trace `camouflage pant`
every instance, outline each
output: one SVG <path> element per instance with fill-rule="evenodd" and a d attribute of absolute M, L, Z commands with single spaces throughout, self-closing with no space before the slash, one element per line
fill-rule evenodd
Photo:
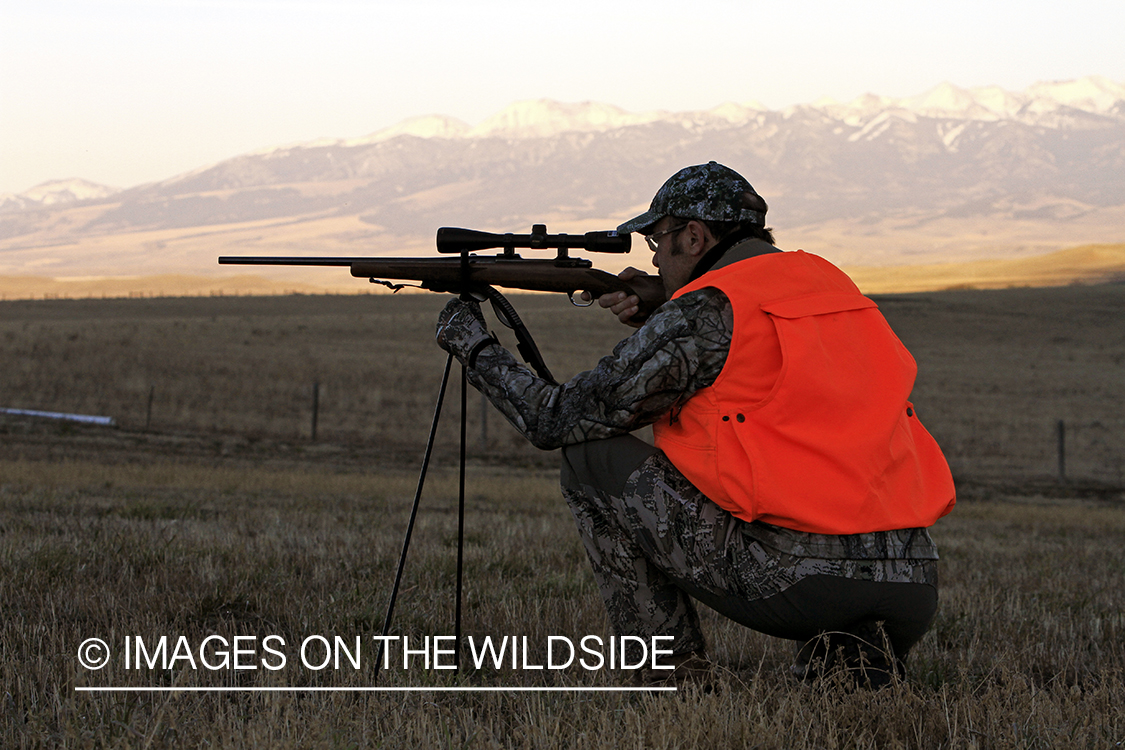
<path fill-rule="evenodd" d="M 840 543 L 840 556 L 833 555 L 834 541 L 860 538 L 800 534 L 738 519 L 703 496 L 659 451 L 631 435 L 570 446 L 563 450 L 561 489 L 573 513 L 615 632 L 620 635 L 673 636 L 672 650 L 677 654 L 702 653 L 706 647 L 692 597 L 745 626 L 779 637 L 806 641 L 825 631 L 846 630 L 861 623 L 882 622 L 900 659 L 925 632 L 936 610 L 936 559 L 878 558 L 879 552 Z M 829 549 L 829 556 L 807 556 L 814 541 Z"/>

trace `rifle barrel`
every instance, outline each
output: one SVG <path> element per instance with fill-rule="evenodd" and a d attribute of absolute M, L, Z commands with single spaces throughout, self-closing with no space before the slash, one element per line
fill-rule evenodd
<path fill-rule="evenodd" d="M 317 257 L 295 256 L 290 257 L 280 256 L 221 256 L 217 259 L 219 264 L 258 265 L 292 265 L 315 266 L 349 266 L 355 263 L 371 259 L 360 257 Z"/>

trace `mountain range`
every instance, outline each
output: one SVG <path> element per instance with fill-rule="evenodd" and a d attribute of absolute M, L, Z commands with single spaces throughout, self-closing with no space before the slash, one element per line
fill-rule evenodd
<path fill-rule="evenodd" d="M 1071 81 L 1038 83 L 1021 92 L 943 84 L 915 97 L 893 98 L 869 94 L 847 103 L 825 100 L 772 111 L 756 103 L 728 103 L 707 111 L 630 113 L 606 103 L 516 102 L 475 126 L 441 114 L 415 118 L 363 137 L 293 144 L 250 153 L 156 182 L 118 190 L 79 179 L 48 182 L 20 194 L 0 196 L 0 274 L 63 277 L 165 273 L 215 274 L 217 254 L 381 255 L 431 253 L 435 228 L 446 225 L 525 233 L 532 223 L 547 223 L 551 231 L 577 232 L 608 228 L 644 209 L 660 184 L 682 166 L 715 159 L 745 174 L 770 204 L 769 219 L 783 248 L 803 247 L 844 265 L 878 266 L 1021 257 L 1086 243 L 1125 242 L 1125 85 L 1096 76 Z"/>

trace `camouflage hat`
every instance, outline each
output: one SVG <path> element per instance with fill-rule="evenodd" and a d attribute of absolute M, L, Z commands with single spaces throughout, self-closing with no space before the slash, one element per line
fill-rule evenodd
<path fill-rule="evenodd" d="M 617 227 L 618 233 L 646 232 L 665 215 L 688 219 L 723 221 L 738 221 L 749 224 L 764 225 L 767 205 L 745 178 L 729 168 L 712 161 L 706 164 L 684 168 L 666 181 L 654 198 L 648 211 Z"/>

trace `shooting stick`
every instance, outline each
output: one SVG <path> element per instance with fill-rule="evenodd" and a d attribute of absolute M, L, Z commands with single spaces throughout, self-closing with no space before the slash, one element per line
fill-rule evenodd
<path fill-rule="evenodd" d="M 519 351 L 540 377 L 552 384 L 557 384 L 526 327 L 510 302 L 490 284 L 511 285 L 512 279 L 503 278 L 474 281 L 469 258 L 472 251 L 503 246 L 504 254 L 492 262 L 517 262 L 525 272 L 549 262 L 550 267 L 565 274 L 574 269 L 590 269 L 589 261 L 568 258 L 567 251 L 573 246 L 599 252 L 629 252 L 629 236 L 611 232 L 590 232 L 583 236 L 548 235 L 545 225 L 534 225 L 530 235 L 498 235 L 449 227 L 438 229 L 438 252 L 449 253 L 456 252 L 460 255 L 456 283 L 447 277 L 434 280 L 429 290 L 459 293 L 463 300 L 490 301 L 499 321 L 515 333 Z M 381 663 L 392 621 L 403 572 L 431 456 L 453 359 L 450 352 L 444 370 L 414 498 L 377 652 L 376 663 Z M 454 666 L 460 667 L 465 497 L 467 400 L 467 368 L 462 364 L 461 384 L 460 449 L 457 560 L 456 569 Z M 219 257 L 219 263 L 243 263 L 273 265 L 350 265 L 355 276 L 369 276 L 371 282 L 385 284 L 396 291 L 403 286 L 379 280 L 375 276 L 388 275 L 394 278 L 415 278 L 413 270 L 396 272 L 390 267 L 376 268 L 379 259 L 343 258 Z M 539 249 L 556 247 L 559 256 L 552 262 L 520 259 L 514 252 L 516 246 Z M 537 286 L 528 275 L 527 286 L 519 283 L 518 288 L 566 291 L 572 296 L 578 285 L 569 279 L 554 279 L 563 285 Z M 430 271 L 449 270 L 448 264 L 421 260 Z M 593 273 L 615 280 L 602 272 Z M 589 277 L 596 283 L 600 276 Z M 405 258 L 412 267 L 415 261 Z"/>
<path fill-rule="evenodd" d="M 415 494 L 383 627 L 382 636 L 376 658 L 376 665 L 380 664 L 392 621 L 403 572 L 430 460 L 453 359 L 451 352 L 447 358 L 441 382 Z M 461 404 L 459 501 L 455 631 L 455 665 L 459 670 L 460 658 L 461 605 L 465 494 L 466 393 L 467 385 L 466 368 L 462 366 Z M 379 672 L 375 671 L 373 682 L 377 680 Z"/>

